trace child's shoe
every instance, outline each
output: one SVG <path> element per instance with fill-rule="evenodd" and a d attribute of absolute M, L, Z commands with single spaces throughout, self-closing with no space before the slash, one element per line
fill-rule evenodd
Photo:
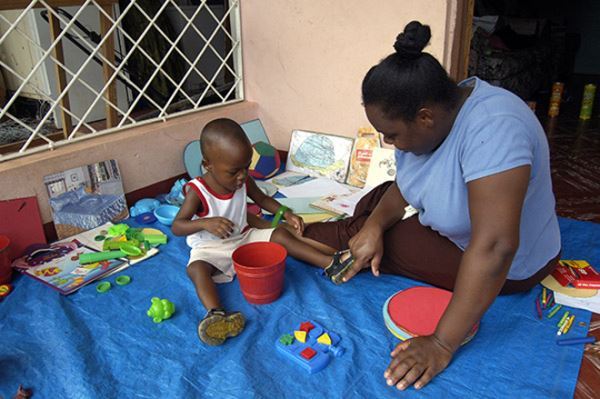
<path fill-rule="evenodd" d="M 326 276 L 331 279 L 332 282 L 339 285 L 343 282 L 343 278 L 346 273 L 353 264 L 355 259 L 352 255 L 349 250 L 335 252 L 333 256 L 332 263 L 326 268 L 324 270 Z"/>
<path fill-rule="evenodd" d="M 244 329 L 245 323 L 245 317 L 239 312 L 227 312 L 222 309 L 211 309 L 201 321 L 198 326 L 198 334 L 200 339 L 205 343 L 212 346 L 221 345 L 227 338 L 236 336 Z"/>

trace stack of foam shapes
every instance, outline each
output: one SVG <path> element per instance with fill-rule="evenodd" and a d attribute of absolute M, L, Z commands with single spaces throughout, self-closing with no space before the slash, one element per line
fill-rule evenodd
<path fill-rule="evenodd" d="M 339 357 L 344 353 L 344 349 L 338 345 L 341 339 L 337 334 L 327 330 L 321 325 L 311 320 L 303 322 L 297 325 L 291 330 L 278 337 L 275 344 L 279 352 L 289 360 L 302 368 L 310 374 L 316 373 L 327 367 L 332 357 Z"/>
<path fill-rule="evenodd" d="M 253 153 L 250 166 L 248 171 L 251 176 L 256 179 L 267 179 L 273 177 L 278 172 L 281 165 L 281 161 L 277 150 L 269 144 L 261 141 L 253 144 Z"/>
<path fill-rule="evenodd" d="M 452 297 L 452 292 L 437 288 L 431 287 L 413 287 L 396 293 L 387 299 L 383 307 L 383 315 L 385 324 L 388 329 L 393 335 L 402 340 L 406 340 L 418 336 L 424 336 L 433 334 L 440 320 Z M 472 339 L 478 330 L 479 323 L 476 323 L 462 344 L 464 345 Z"/>

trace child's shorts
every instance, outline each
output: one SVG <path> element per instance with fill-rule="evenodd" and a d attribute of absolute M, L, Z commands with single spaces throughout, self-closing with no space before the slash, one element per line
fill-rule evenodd
<path fill-rule="evenodd" d="M 203 261 L 214 266 L 217 270 L 212 277 L 214 282 L 219 283 L 224 283 L 232 281 L 235 274 L 233 266 L 232 257 L 233 252 L 239 247 L 245 244 L 262 241 L 269 241 L 274 229 L 264 229 L 250 228 L 245 232 L 237 236 L 220 240 L 213 240 L 205 242 L 191 249 L 188 265 L 195 261 Z"/>

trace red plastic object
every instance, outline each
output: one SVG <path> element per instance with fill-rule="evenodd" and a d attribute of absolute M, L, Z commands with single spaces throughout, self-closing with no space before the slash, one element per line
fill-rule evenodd
<path fill-rule="evenodd" d="M 301 356 L 307 360 L 309 360 L 316 355 L 317 352 L 311 348 L 310 347 L 306 347 L 300 354 Z"/>
<path fill-rule="evenodd" d="M 12 274 L 11 262 L 9 250 L 10 241 L 8 237 L 4 235 L 0 235 L 0 284 L 6 284 L 11 282 Z"/>
<path fill-rule="evenodd" d="M 393 322 L 413 336 L 423 336 L 433 334 L 442 315 L 451 300 L 452 292 L 441 289 L 430 287 L 413 287 L 400 292 L 395 295 L 390 299 L 388 307 L 389 314 Z"/>
<path fill-rule="evenodd" d="M 299 331 L 306 331 L 304 332 L 309 333 L 314 327 L 314 325 L 312 323 L 308 322 L 305 322 L 301 323 Z"/>
<path fill-rule="evenodd" d="M 44 232 L 38 204 L 36 197 L 27 197 L 0 201 L 0 234 L 7 235 L 10 239 L 10 257 L 11 261 L 22 256 L 27 248 L 36 244 L 46 244 L 47 241 Z"/>
<path fill-rule="evenodd" d="M 247 301 L 253 304 L 265 304 L 270 303 L 279 298 L 283 289 L 284 282 L 285 260 L 287 256 L 287 252 L 285 248 L 277 243 L 269 242 L 256 242 L 244 245 L 236 249 L 232 255 L 233 264 L 238 277 L 242 292 Z"/>

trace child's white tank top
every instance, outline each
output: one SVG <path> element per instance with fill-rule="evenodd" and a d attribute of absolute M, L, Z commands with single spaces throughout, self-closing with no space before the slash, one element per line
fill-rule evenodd
<path fill-rule="evenodd" d="M 185 191 L 193 190 L 199 198 L 202 204 L 202 210 L 192 217 L 192 221 L 199 218 L 220 217 L 226 218 L 233 222 L 234 226 L 234 230 L 230 238 L 232 238 L 246 231 L 248 227 L 247 218 L 247 195 L 246 186 L 245 182 L 241 188 L 232 193 L 222 195 L 217 193 L 207 185 L 203 178 L 199 177 L 188 182 L 184 188 Z M 199 246 L 204 242 L 221 239 L 208 231 L 204 230 L 187 236 L 186 241 L 188 245 L 193 248 Z"/>

